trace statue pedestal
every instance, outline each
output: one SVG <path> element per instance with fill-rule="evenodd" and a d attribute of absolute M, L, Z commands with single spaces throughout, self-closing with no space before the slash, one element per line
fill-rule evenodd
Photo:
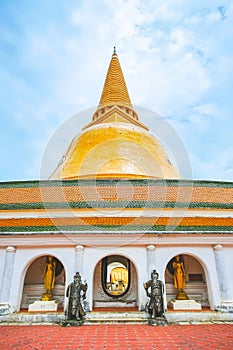
<path fill-rule="evenodd" d="M 50 293 L 46 293 L 48 292 L 44 293 L 43 292 L 41 300 L 44 301 L 52 301 L 53 299 L 53 295 Z"/>
<path fill-rule="evenodd" d="M 44 301 L 38 300 L 28 306 L 28 311 L 36 312 L 40 311 L 57 311 L 58 305 L 57 301 L 53 300 L 49 301 Z"/>
<path fill-rule="evenodd" d="M 169 306 L 174 310 L 201 310 L 202 308 L 201 304 L 197 302 L 194 300 L 171 300 L 168 302 L 168 306 Z"/>
<path fill-rule="evenodd" d="M 66 327 L 67 326 L 82 326 L 84 322 L 84 320 L 82 319 L 78 320 L 66 320 L 62 322 L 62 326 Z"/>
<path fill-rule="evenodd" d="M 150 318 L 148 322 L 150 326 L 167 326 L 168 324 L 168 323 L 165 317 L 157 317 L 154 319 Z"/>

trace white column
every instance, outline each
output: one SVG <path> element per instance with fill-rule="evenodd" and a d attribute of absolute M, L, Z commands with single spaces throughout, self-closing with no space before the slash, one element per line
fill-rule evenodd
<path fill-rule="evenodd" d="M 156 264 L 155 259 L 156 259 L 155 248 L 157 248 L 153 245 L 149 245 L 145 248 L 147 248 L 147 270 L 148 278 L 150 278 L 151 274 L 152 271 L 156 268 Z"/>
<path fill-rule="evenodd" d="M 225 263 L 224 258 L 223 248 L 221 244 L 218 244 L 213 247 L 214 251 L 215 261 L 218 279 L 219 283 L 221 299 L 224 301 L 231 300 L 231 288 L 228 277 L 227 276 Z"/>
<path fill-rule="evenodd" d="M 13 272 L 15 256 L 16 248 L 11 246 L 7 246 L 6 251 L 4 267 L 2 280 L 0 298 L 0 302 L 8 302 L 9 300 L 10 292 L 12 281 Z"/>
<path fill-rule="evenodd" d="M 79 272 L 83 279 L 83 260 L 84 250 L 84 246 L 80 245 L 77 245 L 75 248 L 75 272 Z"/>

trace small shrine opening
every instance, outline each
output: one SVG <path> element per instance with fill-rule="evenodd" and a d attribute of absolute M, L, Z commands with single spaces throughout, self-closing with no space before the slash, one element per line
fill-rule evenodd
<path fill-rule="evenodd" d="M 130 284 L 130 260 L 122 256 L 113 256 L 115 255 L 106 257 L 102 261 L 102 269 L 101 273 L 102 283 L 103 288 L 106 294 L 117 298 L 128 292 Z"/>
<path fill-rule="evenodd" d="M 110 255 L 103 258 L 97 263 L 94 274 L 93 303 L 93 308 L 133 308 L 138 309 L 138 289 L 137 272 L 135 266 L 131 260 L 124 256 L 118 255 Z"/>
<path fill-rule="evenodd" d="M 28 309 L 29 305 L 38 300 L 42 300 L 42 296 L 46 293 L 46 288 L 44 276 L 45 276 L 45 268 L 49 257 L 45 255 L 35 259 L 28 267 L 25 276 L 21 304 L 21 309 Z M 57 301 L 60 309 L 64 307 L 65 281 L 65 270 L 63 265 L 60 260 L 53 256 L 49 256 L 50 258 L 53 262 L 55 270 L 54 273 L 54 278 L 53 287 L 51 291 L 52 299 Z"/>
<path fill-rule="evenodd" d="M 197 258 L 187 254 L 180 254 L 182 255 L 175 256 L 169 261 L 166 267 L 165 274 L 166 291 L 167 297 L 167 301 L 177 298 L 177 288 L 175 278 L 175 269 L 177 258 L 179 256 L 179 262 L 182 263 L 184 270 L 184 285 L 182 286 L 189 299 L 192 299 L 200 303 L 205 307 L 209 307 L 209 301 L 206 277 L 204 269 L 202 265 Z"/>

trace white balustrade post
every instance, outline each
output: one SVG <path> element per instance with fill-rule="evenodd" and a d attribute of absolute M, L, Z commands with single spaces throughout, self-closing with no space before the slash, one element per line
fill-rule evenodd
<path fill-rule="evenodd" d="M 151 273 L 156 267 L 156 260 L 155 262 L 156 258 L 155 251 L 156 247 L 153 245 L 149 245 L 145 248 L 147 248 L 147 270 L 148 278 L 150 278 L 151 274 Z"/>
<path fill-rule="evenodd" d="M 7 302 L 9 301 L 11 285 L 12 283 L 12 279 L 14 266 L 14 262 L 15 258 L 16 248 L 11 246 L 8 246 L 6 249 L 5 261 L 4 266 L 2 281 L 1 286 L 0 298 L 0 302 Z"/>
<path fill-rule="evenodd" d="M 227 301 L 231 299 L 231 288 L 228 277 L 227 276 L 225 263 L 224 259 L 224 255 L 223 248 L 221 244 L 218 244 L 213 247 L 215 260 L 216 267 L 221 297 L 222 301 Z"/>
<path fill-rule="evenodd" d="M 83 260 L 84 250 L 84 246 L 82 245 L 77 245 L 75 248 L 76 253 L 75 256 L 75 272 L 79 272 L 82 277 L 83 274 Z"/>

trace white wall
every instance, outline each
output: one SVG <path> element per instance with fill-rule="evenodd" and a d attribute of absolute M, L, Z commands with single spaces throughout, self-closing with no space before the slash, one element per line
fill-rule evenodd
<path fill-rule="evenodd" d="M 220 298 L 218 281 L 217 274 L 214 257 L 212 246 L 207 247 L 195 246 L 169 246 L 158 247 L 156 249 L 156 268 L 159 273 L 159 277 L 164 283 L 165 270 L 167 265 L 172 258 L 177 255 L 187 254 L 192 256 L 200 262 L 204 270 L 207 284 L 208 291 L 208 295 L 211 309 L 214 309 L 215 307 L 220 305 Z"/>
<path fill-rule="evenodd" d="M 75 272 L 75 247 L 68 248 L 64 247 L 55 248 L 49 247 L 44 247 L 42 248 L 19 248 L 16 250 L 14 272 L 13 272 L 10 298 L 10 302 L 19 312 L 24 282 L 25 275 L 28 268 L 32 262 L 40 256 L 45 255 L 50 255 L 54 256 L 60 260 L 64 266 L 66 278 L 66 283 L 72 280 Z"/>
<path fill-rule="evenodd" d="M 143 248 L 137 247 L 122 247 L 124 246 L 115 248 L 109 247 L 105 249 L 100 247 L 96 248 L 85 248 L 84 255 L 84 270 L 82 278 L 86 280 L 88 284 L 87 299 L 90 309 L 92 311 L 93 301 L 93 286 L 94 274 L 95 268 L 99 261 L 106 256 L 111 255 L 122 255 L 126 257 L 131 260 L 135 267 L 137 273 L 138 281 L 142 281 L 138 285 L 138 305 L 145 304 L 146 300 L 147 300 L 143 286 L 143 282 L 147 281 L 147 269 L 146 271 L 147 263 L 146 250 L 144 246 Z"/>
<path fill-rule="evenodd" d="M 144 291 L 143 283 L 148 280 L 147 261 L 147 252 L 146 245 L 140 246 L 133 245 L 129 246 L 123 246 L 103 248 L 99 247 L 85 247 L 83 254 L 83 266 L 82 281 L 86 280 L 88 284 L 87 296 L 87 300 L 90 310 L 92 310 L 93 300 L 93 284 L 95 267 L 101 259 L 108 255 L 121 255 L 126 257 L 131 260 L 135 267 L 137 273 L 138 283 L 138 305 L 140 309 L 143 308 L 148 300 Z M 76 271 L 75 264 L 75 246 L 66 247 L 65 245 L 57 247 L 19 247 L 16 249 L 10 296 L 10 303 L 19 311 L 21 301 L 25 275 L 28 268 L 32 262 L 40 256 L 45 255 L 52 255 L 59 259 L 64 266 L 66 277 L 66 287 L 71 282 Z M 221 304 L 218 279 L 215 262 L 214 253 L 212 245 L 199 246 L 191 245 L 179 245 L 173 246 L 157 245 L 155 252 L 155 267 L 159 274 L 159 278 L 164 282 L 165 270 L 168 263 L 175 255 L 183 254 L 187 254 L 192 256 L 199 261 L 204 270 L 207 284 L 210 307 L 213 309 Z M 231 283 L 232 289 L 231 291 L 233 300 L 233 260 L 232 247 L 223 247 L 227 277 Z M 0 250 L 0 276 L 2 281 L 2 275 L 5 259 L 5 248 Z"/>

